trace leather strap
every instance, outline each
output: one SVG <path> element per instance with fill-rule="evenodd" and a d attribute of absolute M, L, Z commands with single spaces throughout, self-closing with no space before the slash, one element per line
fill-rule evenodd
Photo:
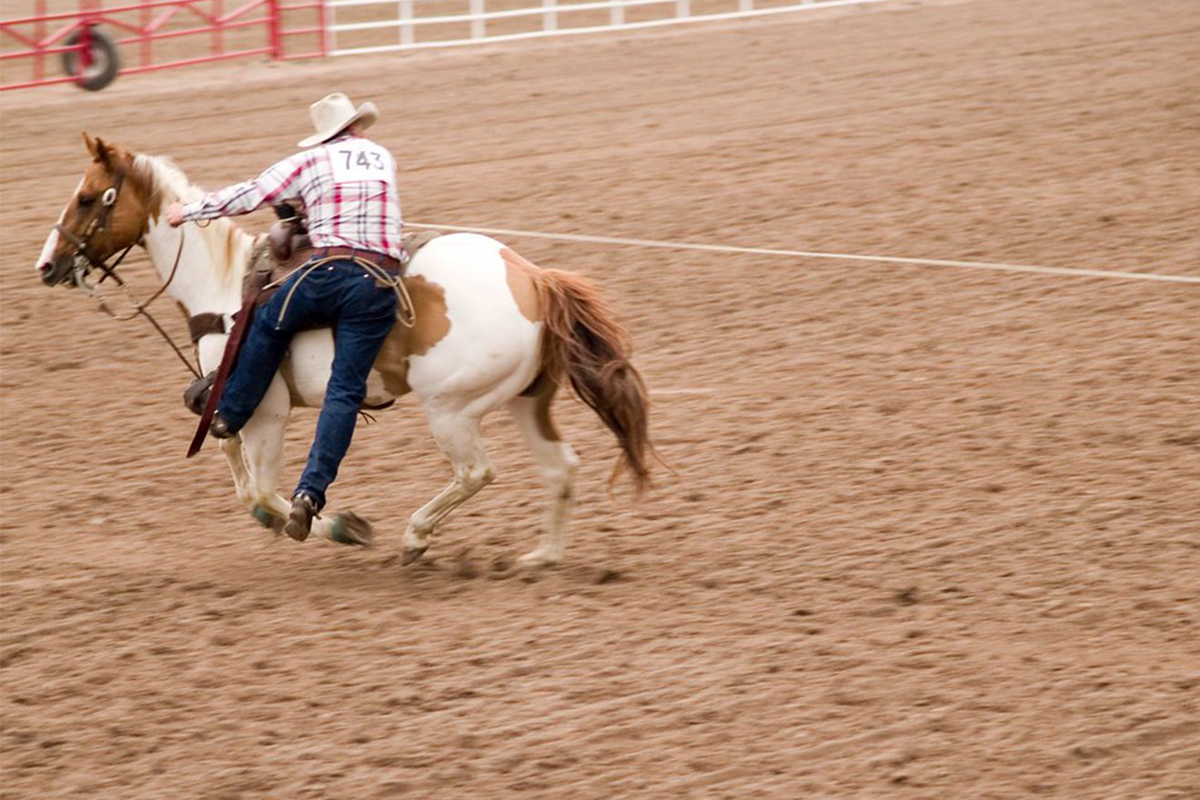
<path fill-rule="evenodd" d="M 188 327 L 191 340 L 193 344 L 197 344 L 202 337 L 212 334 L 222 334 L 226 332 L 224 317 L 221 313 L 205 312 L 188 317 Z"/>
<path fill-rule="evenodd" d="M 304 251 L 305 260 L 332 258 L 361 259 L 372 263 L 382 269 L 396 274 L 400 274 L 402 266 L 400 261 L 385 254 L 368 250 L 364 250 L 348 247 L 335 246 L 315 248 L 310 251 Z"/>

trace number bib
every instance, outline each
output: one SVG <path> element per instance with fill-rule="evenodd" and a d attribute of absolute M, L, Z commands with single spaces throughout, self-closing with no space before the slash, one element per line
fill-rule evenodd
<path fill-rule="evenodd" d="M 328 150 L 335 184 L 366 181 L 383 181 L 390 184 L 395 183 L 395 169 L 391 155 L 381 146 L 368 140 L 353 138 L 328 146 Z"/>

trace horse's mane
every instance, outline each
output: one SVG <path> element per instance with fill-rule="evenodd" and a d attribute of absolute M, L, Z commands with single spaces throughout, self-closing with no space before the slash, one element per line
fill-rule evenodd
<path fill-rule="evenodd" d="M 202 191 L 199 187 L 193 186 L 187 177 L 174 161 L 168 157 L 143 154 L 133 155 L 133 165 L 136 174 L 148 188 L 184 202 L 188 202 L 201 196 Z"/>
<path fill-rule="evenodd" d="M 142 154 L 133 155 L 133 177 L 142 184 L 150 200 L 151 214 L 161 213 L 161 207 L 176 200 L 186 203 L 200 199 L 206 193 L 202 188 L 193 184 L 173 160 L 167 157 Z M 222 278 L 240 281 L 245 272 L 249 247 L 239 247 L 242 238 L 251 236 L 226 218 L 219 218 L 202 225 L 188 225 L 188 235 L 199 235 L 203 237 L 213 258 L 213 266 Z"/>

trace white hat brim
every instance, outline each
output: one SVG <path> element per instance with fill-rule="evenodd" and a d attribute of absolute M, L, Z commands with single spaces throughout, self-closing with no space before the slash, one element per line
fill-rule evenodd
<path fill-rule="evenodd" d="M 356 113 L 343 122 L 323 131 L 318 132 L 300 141 L 297 146 L 303 148 L 307 148 L 320 144 L 337 135 L 354 123 L 360 122 L 363 129 L 368 128 L 378 120 L 378 110 L 373 102 L 366 101 L 357 109 Z"/>

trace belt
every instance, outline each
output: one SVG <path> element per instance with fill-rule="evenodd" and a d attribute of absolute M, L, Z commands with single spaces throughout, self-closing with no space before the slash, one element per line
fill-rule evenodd
<path fill-rule="evenodd" d="M 298 278 L 289 290 L 279 313 L 279 323 L 283 320 L 292 297 L 299 285 L 309 274 L 327 261 L 344 259 L 357 263 L 376 279 L 378 286 L 391 288 L 397 295 L 399 319 L 406 327 L 412 327 L 415 322 L 415 310 L 402 279 L 403 263 L 394 258 L 379 252 L 339 246 L 310 249 L 292 258 L 304 258 L 304 263 L 265 287 L 260 286 L 256 294 L 261 293 L 262 288 L 277 286 L 290 279 L 292 275 L 299 273 Z"/>
<path fill-rule="evenodd" d="M 312 249 L 303 253 L 305 261 L 313 259 L 344 258 L 352 260 L 359 259 L 367 261 L 388 272 L 398 276 L 402 270 L 402 265 L 400 261 L 386 254 L 373 251 L 341 246 L 331 246 Z"/>

